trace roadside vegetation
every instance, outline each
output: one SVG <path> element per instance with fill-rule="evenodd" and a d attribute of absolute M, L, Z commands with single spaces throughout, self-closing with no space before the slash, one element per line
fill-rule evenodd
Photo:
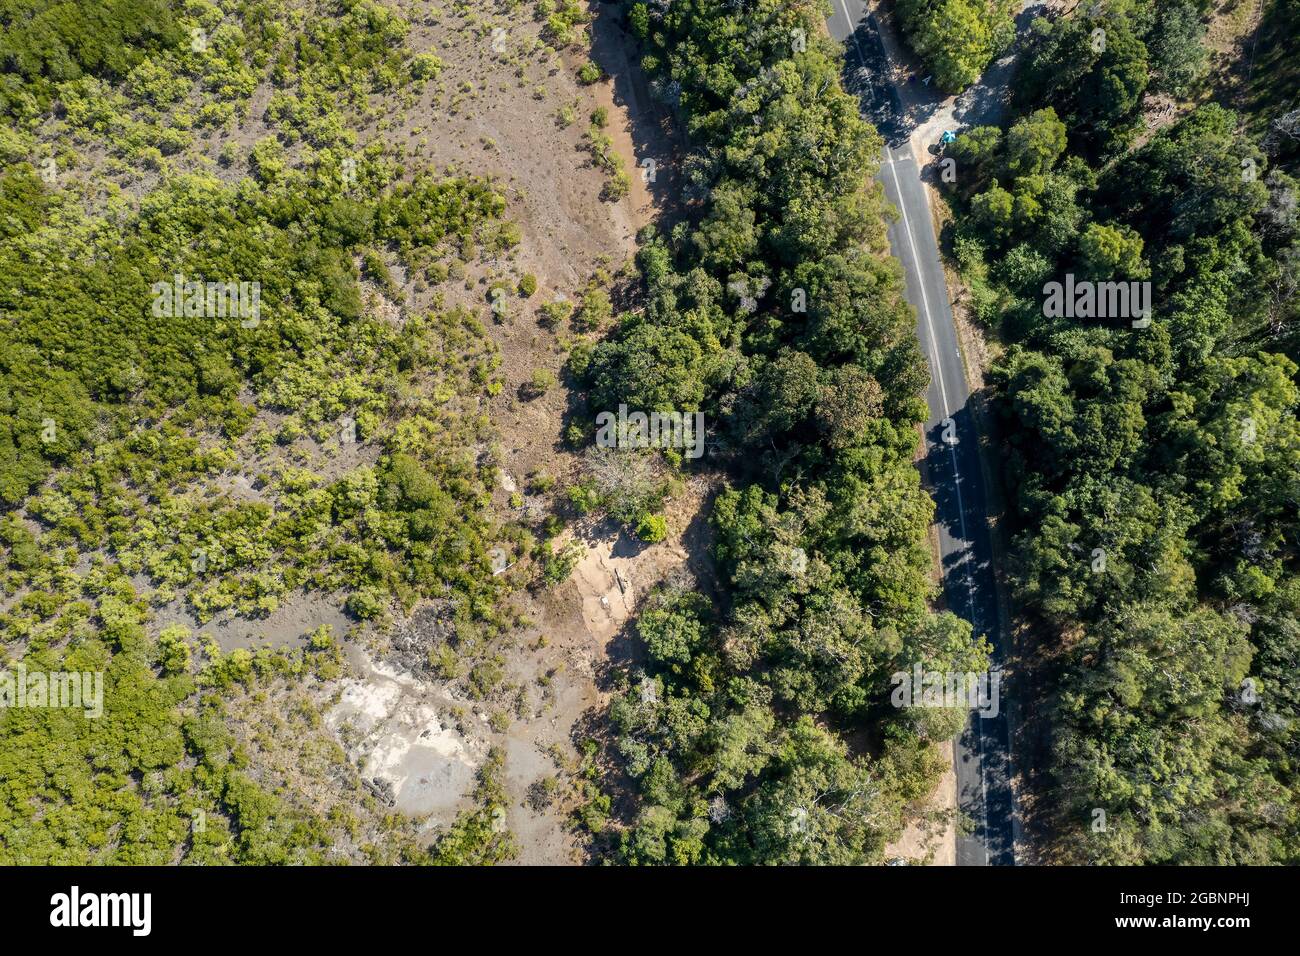
<path fill-rule="evenodd" d="M 1278 132 L 1294 92 L 1251 101 L 1248 117 L 1215 102 L 1184 99 L 1204 88 L 1203 7 L 1133 2 L 1086 9 L 1035 26 L 1015 86 L 1015 108 L 1005 127 L 967 130 L 948 151 L 957 221 L 951 245 L 969 287 L 973 314 L 1005 347 L 991 374 L 1015 529 L 1011 581 L 1048 651 L 1051 707 L 1035 716 L 1050 736 L 1050 768 L 1040 796 L 1050 805 L 1039 821 L 1048 860 L 1115 864 L 1294 864 L 1300 854 L 1300 782 L 1295 761 L 1300 703 L 1295 661 L 1300 651 L 1300 443 L 1297 326 L 1300 255 L 1295 142 Z M 1151 314 L 1085 318 L 1050 317 L 1044 295 L 1070 273 L 1078 282 L 1150 282 Z M 1173 121 L 1144 136 L 1144 108 L 1156 92 L 1179 100 Z"/>
<path fill-rule="evenodd" d="M 933 76 L 938 88 L 949 93 L 959 92 L 976 81 L 991 61 L 1003 53 L 1014 37 L 1014 18 L 1018 5 L 1014 0 L 900 0 L 895 8 L 907 40 Z"/>
<path fill-rule="evenodd" d="M 840 86 L 838 54 L 822 36 L 820 3 L 761 0 L 741 12 L 722 0 L 686 0 L 671 6 L 635 4 L 630 13 L 656 93 L 677 106 L 693 149 L 686 165 L 689 222 L 642 235 L 636 305 L 595 348 L 575 353 L 570 368 L 587 389 L 588 410 L 704 411 L 710 452 L 696 464 L 674 453 L 619 451 L 626 461 L 650 457 L 666 476 L 710 468 L 724 483 L 709 512 L 720 597 L 707 600 L 696 581 L 669 581 L 645 601 L 635 625 L 646 662 L 622 673 L 623 690 L 610 708 L 615 758 L 636 796 L 630 818 L 585 815 L 615 860 L 641 864 L 876 863 L 945 769 L 938 745 L 956 732 L 960 710 L 898 710 L 889 705 L 890 674 L 919 661 L 939 670 L 983 670 L 988 646 L 954 615 L 933 613 L 926 533 L 933 509 L 913 465 L 926 381 L 899 268 L 886 254 L 884 204 L 870 177 L 881 143 Z M 627 521 L 655 504 L 632 496 Z"/>

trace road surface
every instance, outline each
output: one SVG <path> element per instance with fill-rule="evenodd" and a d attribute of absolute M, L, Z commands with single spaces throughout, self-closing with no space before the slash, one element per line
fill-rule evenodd
<path fill-rule="evenodd" d="M 916 98 L 892 80 L 899 72 L 887 68 L 888 37 L 884 43 L 862 0 L 831 0 L 833 11 L 829 24 L 831 36 L 846 45 L 846 86 L 862 98 L 864 115 L 877 124 L 887 141 L 878 178 L 900 215 L 889 231 L 890 245 L 906 271 L 906 295 L 917 311 L 919 340 L 931 371 L 927 398 L 929 416 L 925 432 L 928 479 L 935 499 L 944 587 L 948 608 L 968 621 L 994 645 L 993 671 L 1000 674 L 1003 665 L 1002 630 L 991 562 L 992 552 L 978 438 L 971 417 L 970 396 L 928 200 L 909 137 L 925 126 L 913 115 Z M 1009 734 L 1004 699 L 995 718 L 973 714 L 954 747 L 959 807 L 974 825 L 972 833 L 957 835 L 957 865 L 1014 865 L 1013 821 L 1014 807 L 1010 779 Z"/>

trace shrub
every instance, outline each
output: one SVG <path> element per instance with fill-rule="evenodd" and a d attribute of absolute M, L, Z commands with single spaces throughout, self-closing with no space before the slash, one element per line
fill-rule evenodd
<path fill-rule="evenodd" d="M 604 201 L 615 202 L 627 196 L 630 190 L 630 178 L 625 169 L 620 166 L 611 172 L 611 176 L 602 187 L 599 197 Z"/>
<path fill-rule="evenodd" d="M 552 553 L 543 565 L 543 581 L 546 586 L 553 587 L 562 583 L 569 578 L 583 554 L 583 546 L 577 542 L 571 541 L 558 552 Z"/>
<path fill-rule="evenodd" d="M 363 254 L 362 272 L 364 276 L 376 284 L 389 299 L 397 297 L 399 290 L 388 268 L 381 255 L 373 250 L 366 250 Z"/>
<path fill-rule="evenodd" d="M 574 318 L 574 327 L 581 331 L 594 331 L 604 325 L 612 317 L 612 305 L 608 295 L 602 288 L 589 287 L 585 293 L 579 308 Z"/>
<path fill-rule="evenodd" d="M 539 310 L 539 323 L 549 329 L 553 329 L 561 324 L 572 315 L 574 308 L 573 304 L 566 299 L 561 298 L 542 305 Z"/>
<path fill-rule="evenodd" d="M 548 369 L 539 368 L 534 370 L 524 388 L 525 396 L 530 399 L 540 398 L 558 383 L 554 373 Z"/>
<path fill-rule="evenodd" d="M 436 79 L 443 67 L 443 63 L 439 57 L 430 53 L 424 53 L 413 58 L 410 65 L 410 74 L 413 79 L 420 80 Z"/>
<path fill-rule="evenodd" d="M 636 535 L 643 541 L 649 543 L 655 543 L 663 541 L 667 536 L 667 524 L 664 515 L 652 514 L 641 518 L 636 527 Z"/>

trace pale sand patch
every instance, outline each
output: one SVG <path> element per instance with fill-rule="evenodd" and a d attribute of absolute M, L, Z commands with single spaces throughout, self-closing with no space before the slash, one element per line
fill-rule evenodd
<path fill-rule="evenodd" d="M 487 753 L 483 744 L 461 733 L 451 712 L 454 702 L 445 695 L 445 690 L 378 662 L 361 653 L 356 670 L 361 676 L 345 680 L 338 702 L 325 714 L 325 724 L 341 738 L 351 761 L 360 768 L 363 779 L 390 797 L 393 808 L 413 816 L 430 815 L 445 824 L 473 788 L 477 769 Z"/>
<path fill-rule="evenodd" d="M 905 829 L 899 840 L 887 846 L 885 851 L 886 859 L 901 859 L 908 862 L 934 866 L 954 866 L 956 853 L 956 824 L 957 786 L 952 741 L 945 741 L 939 745 L 946 769 L 937 787 L 914 820 Z M 926 818 L 936 811 L 943 813 L 946 819 L 941 828 L 935 821 Z"/>
<path fill-rule="evenodd" d="M 572 579 L 581 596 L 583 619 L 588 631 L 599 643 L 604 644 L 613 636 L 632 613 L 635 606 L 632 577 L 635 560 L 630 557 L 614 557 L 613 550 L 617 539 L 613 537 L 597 541 L 576 567 Z"/>

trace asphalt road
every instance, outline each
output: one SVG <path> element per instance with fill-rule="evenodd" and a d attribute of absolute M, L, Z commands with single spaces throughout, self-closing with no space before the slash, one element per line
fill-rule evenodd
<path fill-rule="evenodd" d="M 895 120 L 900 94 L 884 70 L 885 53 L 863 0 L 831 0 L 833 12 L 828 24 L 832 37 L 846 44 L 846 86 L 862 98 L 864 115 L 877 124 L 887 141 L 878 178 L 901 216 L 889 229 L 890 245 L 906 272 L 906 295 L 917 311 L 919 340 L 929 364 L 931 381 L 926 394 L 930 417 L 925 428 L 927 473 L 936 508 L 944 587 L 949 609 L 972 623 L 976 633 L 986 635 L 994 648 L 993 672 L 1001 674 L 1003 653 L 979 442 L 971 418 L 970 397 L 927 196 L 905 129 Z M 974 712 L 954 747 L 959 807 L 975 825 L 971 833 L 957 836 L 957 865 L 1014 865 L 1013 821 L 1014 807 L 1010 781 L 1009 736 L 1004 695 L 996 717 L 983 717 Z"/>

